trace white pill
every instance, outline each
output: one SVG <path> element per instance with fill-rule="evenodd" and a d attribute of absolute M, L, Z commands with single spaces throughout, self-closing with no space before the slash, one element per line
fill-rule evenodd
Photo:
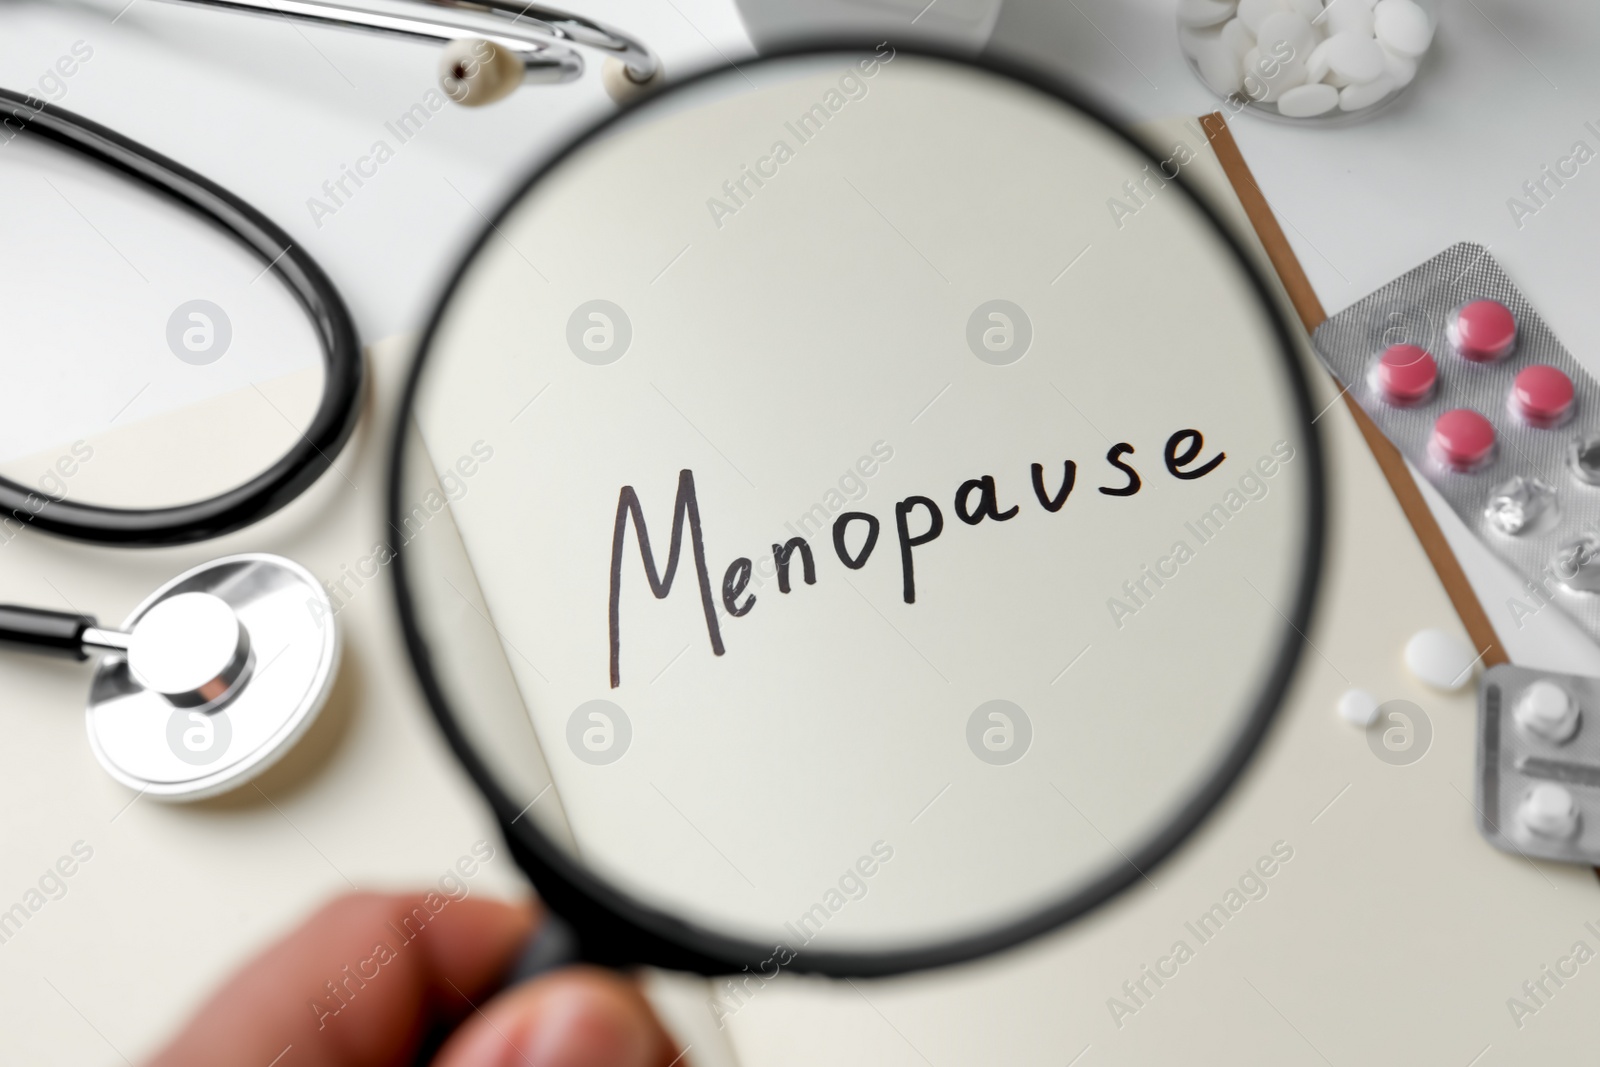
<path fill-rule="evenodd" d="M 1379 703 L 1375 697 L 1367 691 L 1359 689 L 1350 689 L 1341 695 L 1337 703 L 1338 713 L 1344 720 L 1356 726 L 1367 727 L 1377 720 L 1379 709 Z"/>
<path fill-rule="evenodd" d="M 1315 47 L 1307 59 L 1308 77 L 1311 81 L 1316 82 L 1322 81 L 1327 75 L 1330 69 L 1327 57 L 1329 50 L 1329 41 L 1324 40 Z"/>
<path fill-rule="evenodd" d="M 1270 15 L 1286 10 L 1286 4 L 1277 0 L 1240 0 L 1237 13 L 1239 17 L 1253 33 L 1258 33 L 1260 24 Z"/>
<path fill-rule="evenodd" d="M 1329 0 L 1324 17 L 1319 24 L 1329 37 L 1341 33 L 1350 32 L 1369 37 L 1373 34 L 1375 18 L 1373 3 L 1368 0 Z"/>
<path fill-rule="evenodd" d="M 1257 34 L 1257 44 L 1263 55 L 1272 56 L 1280 61 L 1299 60 L 1304 64 L 1318 45 L 1318 36 L 1310 22 L 1297 14 L 1286 12 L 1280 12 L 1270 15 L 1262 21 Z"/>
<path fill-rule="evenodd" d="M 1525 797 L 1519 810 L 1520 820 L 1527 829 L 1541 836 L 1558 839 L 1569 839 L 1577 829 L 1578 811 L 1575 799 L 1568 789 L 1553 783 L 1541 783 L 1534 786 Z"/>
<path fill-rule="evenodd" d="M 1564 689 L 1553 682 L 1541 680 L 1535 682 L 1526 689 L 1514 708 L 1513 717 L 1518 727 L 1527 732 L 1556 743 L 1564 743 L 1574 735 L 1579 723 L 1579 708 Z"/>
<path fill-rule="evenodd" d="M 1243 91 L 1250 99 L 1260 103 L 1275 103 L 1285 91 L 1306 82 L 1306 69 L 1304 63 L 1298 60 L 1282 62 L 1269 55 L 1263 55 L 1259 49 L 1253 49 L 1245 58 L 1243 65 Z"/>
<path fill-rule="evenodd" d="M 1225 24 L 1221 31 L 1221 39 L 1230 46 L 1241 61 L 1250 50 L 1256 46 L 1256 40 L 1254 35 L 1241 19 L 1235 18 Z"/>
<path fill-rule="evenodd" d="M 1340 97 L 1338 89 L 1330 85 L 1312 82 L 1286 90 L 1278 100 L 1278 111 L 1284 116 L 1294 118 L 1307 118 L 1326 113 L 1338 106 Z"/>
<path fill-rule="evenodd" d="M 1349 32 L 1343 32 L 1330 37 L 1319 47 L 1330 70 L 1356 84 L 1370 82 L 1382 76 L 1386 68 L 1383 51 L 1372 37 Z"/>
<path fill-rule="evenodd" d="M 1381 42 L 1397 53 L 1414 57 L 1423 54 L 1431 44 L 1434 28 L 1426 12 L 1413 0 L 1381 0 L 1374 9 L 1372 30 Z"/>
<path fill-rule="evenodd" d="M 1219 31 L 1186 31 L 1179 32 L 1183 49 L 1191 57 L 1202 80 L 1218 95 L 1226 97 L 1241 91 L 1243 72 L 1240 61 L 1232 47 L 1224 41 Z"/>
<path fill-rule="evenodd" d="M 1289 0 L 1288 9 L 1309 21 L 1317 20 L 1321 17 L 1323 10 L 1322 0 Z"/>
<path fill-rule="evenodd" d="M 1418 59 L 1401 55 L 1383 46 L 1387 74 L 1391 82 L 1398 88 L 1409 84 L 1414 78 L 1418 69 Z"/>
<path fill-rule="evenodd" d="M 1207 27 L 1217 25 L 1233 17 L 1236 4 L 1223 0 L 1178 0 L 1177 19 L 1180 25 L 1191 27 Z"/>
<path fill-rule="evenodd" d="M 1477 656 L 1471 645 L 1455 635 L 1436 629 L 1425 629 L 1415 634 L 1405 645 L 1404 660 L 1407 668 L 1418 680 L 1436 689 L 1452 691 L 1460 688 L 1470 680 Z M 1346 88 L 1341 95 L 1341 107 L 1344 95 L 1351 90 Z"/>
<path fill-rule="evenodd" d="M 1377 79 L 1363 83 L 1350 85 L 1340 90 L 1340 109 L 1346 111 L 1357 111 L 1372 106 L 1390 94 L 1396 88 L 1386 75 L 1380 75 Z"/>

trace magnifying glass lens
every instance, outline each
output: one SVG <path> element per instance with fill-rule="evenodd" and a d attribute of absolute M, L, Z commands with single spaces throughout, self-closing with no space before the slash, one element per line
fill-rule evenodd
<path fill-rule="evenodd" d="M 1009 74 L 887 48 L 774 57 L 668 91 L 579 143 L 529 183 L 480 241 L 446 298 L 419 356 L 397 462 L 393 517 L 405 620 L 432 703 L 546 893 L 581 897 L 658 937 L 739 965 L 786 950 L 786 966 L 874 974 L 970 957 L 1059 924 L 1141 880 L 1211 809 L 1255 749 L 1293 671 L 1319 565 L 1321 472 L 1298 358 L 1259 278 L 1210 213 L 1171 172 L 1085 108 Z"/>

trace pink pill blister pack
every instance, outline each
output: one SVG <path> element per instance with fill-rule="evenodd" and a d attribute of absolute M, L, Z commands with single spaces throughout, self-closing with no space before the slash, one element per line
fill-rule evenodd
<path fill-rule="evenodd" d="M 1600 385 L 1579 365 L 1483 246 L 1461 242 L 1324 322 L 1312 335 L 1317 354 L 1384 433 L 1445 498 L 1470 529 L 1528 581 L 1528 595 L 1540 606 L 1551 602 L 1600 639 Z"/>

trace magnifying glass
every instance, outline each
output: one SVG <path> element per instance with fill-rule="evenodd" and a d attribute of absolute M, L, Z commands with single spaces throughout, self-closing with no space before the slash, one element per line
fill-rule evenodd
<path fill-rule="evenodd" d="M 1052 929 L 1142 882 L 1214 809 L 1254 754 L 1295 671 L 1323 557 L 1323 470 L 1305 382 L 1284 321 L 1241 247 L 1182 179 L 1082 100 L 1034 74 L 882 45 L 801 50 L 688 80 L 602 124 L 532 176 L 480 236 L 434 315 L 412 373 L 395 451 L 390 513 L 401 613 L 414 666 L 446 736 L 495 811 L 511 849 L 589 961 L 723 973 L 743 967 L 875 976 L 971 959 Z"/>

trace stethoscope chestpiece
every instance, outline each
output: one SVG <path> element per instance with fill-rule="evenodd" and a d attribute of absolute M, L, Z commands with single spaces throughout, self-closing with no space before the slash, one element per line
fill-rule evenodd
<path fill-rule="evenodd" d="M 302 566 L 273 554 L 245 554 L 216 559 L 177 576 L 146 598 L 118 631 L 90 627 L 82 633 L 83 644 L 106 651 L 95 667 L 85 714 L 91 748 L 104 769 L 122 784 L 161 799 L 184 801 L 215 795 L 245 784 L 275 763 L 309 727 L 326 702 L 336 673 L 340 645 L 330 600 L 318 581 Z"/>

